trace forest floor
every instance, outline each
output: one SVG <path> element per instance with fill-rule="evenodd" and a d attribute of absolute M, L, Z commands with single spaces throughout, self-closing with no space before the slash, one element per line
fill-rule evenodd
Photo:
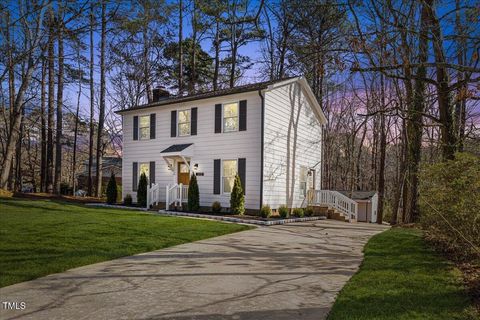
<path fill-rule="evenodd" d="M 462 281 L 461 272 L 451 263 L 438 254 L 424 241 L 421 231 L 411 228 L 393 228 L 373 237 L 367 244 L 364 250 L 365 257 L 359 271 L 350 280 L 340 293 L 329 315 L 329 320 L 346 319 L 477 319 L 478 315 Z"/>
<path fill-rule="evenodd" d="M 67 270 L 76 267 L 136 254 L 248 229 L 248 226 L 203 220 L 177 218 L 121 209 L 93 208 L 82 205 L 57 201 L 8 198 L 0 198 L 0 287 Z"/>

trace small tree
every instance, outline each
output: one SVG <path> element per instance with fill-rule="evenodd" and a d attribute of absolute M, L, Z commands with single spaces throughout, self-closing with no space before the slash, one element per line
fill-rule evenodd
<path fill-rule="evenodd" d="M 106 191 L 107 203 L 109 204 L 113 204 L 117 202 L 117 186 L 115 176 L 113 172 L 112 171 L 110 179 L 108 183 Z"/>
<path fill-rule="evenodd" d="M 140 178 L 137 191 L 137 204 L 140 206 L 144 207 L 146 206 L 147 196 L 147 186 L 148 182 L 145 173 L 142 173 L 140 177 Z"/>
<path fill-rule="evenodd" d="M 230 204 L 230 208 L 231 210 L 234 214 L 243 215 L 245 210 L 244 203 L 245 201 L 243 191 L 241 184 L 241 181 L 239 175 L 237 174 L 234 181 L 234 185 L 231 194 Z"/>
<path fill-rule="evenodd" d="M 188 189 L 188 210 L 191 211 L 198 211 L 199 209 L 199 190 L 196 175 L 192 173 Z"/>

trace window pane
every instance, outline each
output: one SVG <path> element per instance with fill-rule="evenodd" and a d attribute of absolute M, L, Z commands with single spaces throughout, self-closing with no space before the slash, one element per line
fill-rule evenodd
<path fill-rule="evenodd" d="M 235 176 L 237 172 L 237 161 L 235 160 L 226 160 L 224 161 L 223 162 L 223 176 L 226 177 L 235 177 Z"/>
<path fill-rule="evenodd" d="M 179 135 L 180 136 L 190 135 L 190 124 L 189 122 L 187 123 L 179 123 L 178 127 Z"/>
<path fill-rule="evenodd" d="M 179 112 L 179 123 L 191 122 L 190 121 L 190 110 L 184 110 Z"/>
<path fill-rule="evenodd" d="M 236 117 L 232 117 L 234 118 L 224 118 L 224 132 L 238 131 L 238 118 Z"/>
<path fill-rule="evenodd" d="M 149 176 L 149 163 L 140 163 L 139 169 L 139 173 L 138 178 L 140 179 L 141 174 L 144 173 L 145 173 L 145 174 L 148 180 Z"/>
<path fill-rule="evenodd" d="M 142 116 L 140 117 L 139 118 L 139 126 L 142 127 L 149 127 L 150 125 L 150 116 Z"/>
<path fill-rule="evenodd" d="M 224 177 L 223 180 L 223 192 L 226 193 L 231 193 L 233 189 L 234 179 L 234 177 Z"/>
<path fill-rule="evenodd" d="M 224 118 L 229 117 L 234 117 L 238 116 L 238 104 L 236 103 L 232 103 L 230 104 L 225 104 L 224 107 Z"/>
<path fill-rule="evenodd" d="M 150 128 L 148 127 L 144 127 L 146 128 L 141 128 L 139 129 L 140 133 L 140 139 L 149 139 L 150 137 Z"/>

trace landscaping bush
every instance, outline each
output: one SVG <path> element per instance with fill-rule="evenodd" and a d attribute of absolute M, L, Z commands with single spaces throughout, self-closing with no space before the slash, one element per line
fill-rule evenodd
<path fill-rule="evenodd" d="M 110 179 L 108 183 L 106 191 L 107 203 L 110 204 L 115 204 L 117 201 L 117 186 L 115 176 L 113 172 L 112 171 Z"/>
<path fill-rule="evenodd" d="M 0 187 L 0 197 L 9 198 L 13 196 L 13 192 L 11 192 L 5 189 L 1 189 Z"/>
<path fill-rule="evenodd" d="M 457 153 L 454 160 L 427 165 L 422 168 L 420 172 L 419 202 L 421 215 L 420 221 L 426 232 L 427 238 L 432 241 L 440 248 L 459 260 L 468 260 L 480 257 L 472 246 L 480 247 L 480 157 L 465 153 Z"/>
<path fill-rule="evenodd" d="M 283 205 L 278 208 L 278 210 L 279 216 L 284 219 L 288 217 L 289 212 L 288 208 L 284 205 Z"/>
<path fill-rule="evenodd" d="M 211 209 L 213 213 L 220 213 L 222 209 L 222 207 L 220 203 L 221 202 L 216 201 L 212 203 Z"/>
<path fill-rule="evenodd" d="M 231 193 L 230 206 L 230 210 L 231 210 L 233 214 L 243 215 L 245 210 L 244 203 L 245 202 L 244 197 L 243 190 L 241 185 L 241 181 L 239 175 L 237 174 L 234 181 L 234 185 Z"/>
<path fill-rule="evenodd" d="M 189 211 L 198 211 L 200 206 L 199 201 L 199 190 L 196 175 L 192 173 L 188 189 L 188 202 L 187 206 Z"/>
<path fill-rule="evenodd" d="M 310 217 L 314 215 L 314 211 L 312 207 L 306 207 L 304 211 L 304 215 L 308 217 Z"/>
<path fill-rule="evenodd" d="M 272 211 L 269 205 L 264 205 L 263 207 L 262 205 L 260 212 L 260 216 L 263 218 L 269 218 L 271 216 L 272 212 Z"/>
<path fill-rule="evenodd" d="M 126 194 L 125 198 L 124 196 L 124 202 L 123 200 L 124 205 L 129 206 L 133 205 L 132 204 L 132 196 L 130 194 Z"/>
<path fill-rule="evenodd" d="M 298 217 L 304 217 L 304 210 L 301 208 L 296 208 L 294 209 L 293 210 L 293 216 Z"/>
<path fill-rule="evenodd" d="M 142 173 L 140 177 L 140 178 L 137 191 L 137 204 L 142 207 L 144 207 L 146 206 L 147 196 L 147 186 L 148 182 L 145 173 Z"/>

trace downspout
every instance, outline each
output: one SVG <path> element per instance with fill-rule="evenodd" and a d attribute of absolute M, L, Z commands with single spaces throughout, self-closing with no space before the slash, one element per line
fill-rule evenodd
<path fill-rule="evenodd" d="M 264 131 L 265 109 L 265 98 L 263 94 L 262 95 L 262 90 L 259 90 L 258 92 L 261 99 L 261 149 L 260 156 L 261 154 L 260 177 L 260 200 L 259 209 L 261 209 L 263 205 L 263 194 L 264 172 Z"/>

